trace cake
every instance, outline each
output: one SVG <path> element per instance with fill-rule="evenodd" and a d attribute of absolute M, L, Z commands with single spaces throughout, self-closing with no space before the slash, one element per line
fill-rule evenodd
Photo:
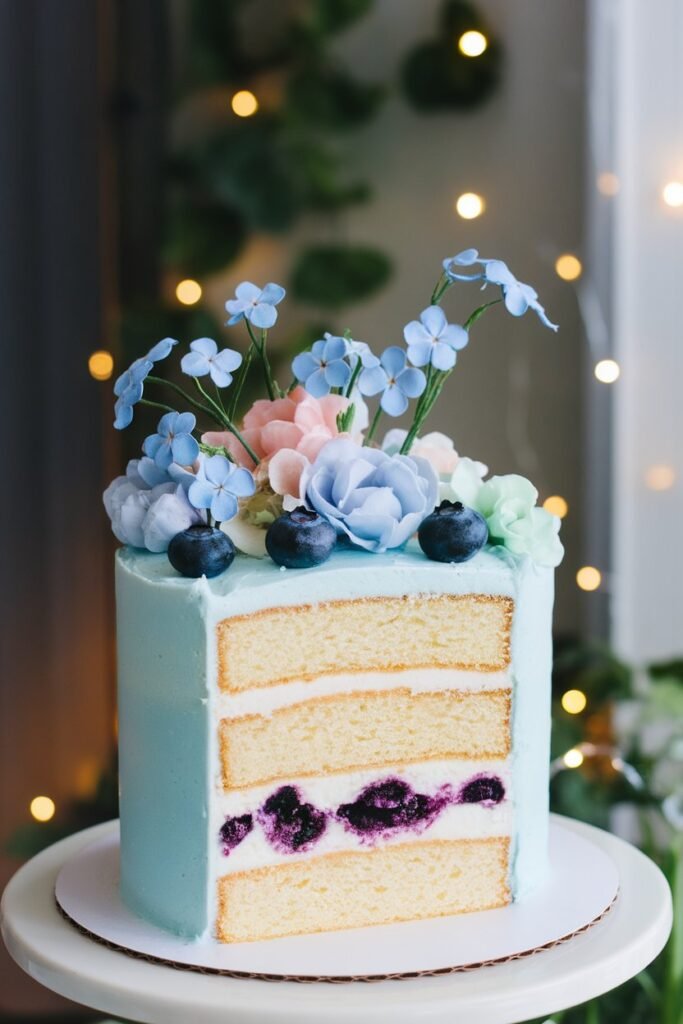
<path fill-rule="evenodd" d="M 237 424 L 228 400 L 219 400 L 221 431 L 195 433 L 194 414 L 169 412 L 143 446 L 143 456 L 109 487 L 104 498 L 116 534 L 124 543 L 116 563 L 118 657 L 122 899 L 136 914 L 178 935 L 228 944 L 497 909 L 532 892 L 547 872 L 548 786 L 553 569 L 561 557 L 557 520 L 536 505 L 537 491 L 520 476 L 486 478 L 486 466 L 458 456 L 448 437 L 418 433 L 431 407 L 424 396 L 439 392 L 472 325 L 449 325 L 436 301 L 405 332 L 407 352 L 395 347 L 379 359 L 351 338 L 328 336 L 292 364 L 300 385 L 281 393 L 264 359 L 269 398 L 258 401 Z M 239 354 L 198 338 L 180 366 L 201 385 L 193 406 L 214 404 L 199 378 L 209 375 L 218 388 L 241 387 L 231 371 L 246 372 Z M 117 426 L 127 426 L 154 364 L 169 356 L 177 341 L 165 338 L 117 381 Z M 241 285 L 227 311 L 264 335 L 284 290 Z M 435 296 L 466 275 L 514 292 L 499 263 L 469 250 L 446 262 Z M 418 398 L 412 429 L 388 432 L 381 448 L 374 445 L 362 398 L 382 391 L 379 409 L 394 416 Z M 536 299 L 526 294 L 532 308 L 547 320 Z"/>

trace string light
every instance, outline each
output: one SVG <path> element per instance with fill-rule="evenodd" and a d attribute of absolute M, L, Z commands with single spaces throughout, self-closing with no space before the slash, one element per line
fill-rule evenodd
<path fill-rule="evenodd" d="M 587 705 L 587 697 L 583 691 L 576 689 L 572 689 L 565 692 L 561 699 L 561 705 L 564 711 L 573 715 L 579 714 L 584 711 Z"/>
<path fill-rule="evenodd" d="M 620 366 L 614 359 L 603 359 L 598 362 L 594 369 L 594 374 L 597 380 L 602 383 L 609 384 L 613 383 L 620 377 Z"/>
<path fill-rule="evenodd" d="M 196 280 L 190 279 L 184 279 L 177 284 L 175 292 L 177 298 L 179 302 L 185 305 L 194 305 L 199 301 L 202 295 L 202 289 L 200 285 Z"/>
<path fill-rule="evenodd" d="M 455 210 L 460 217 L 468 220 L 477 218 L 482 214 L 485 208 L 485 202 L 482 196 L 475 193 L 469 192 L 460 195 L 457 199 L 455 205 Z"/>
<path fill-rule="evenodd" d="M 600 586 L 602 581 L 602 575 L 596 567 L 590 566 L 584 566 L 578 570 L 576 577 L 576 581 L 579 588 L 585 591 L 590 592 L 597 590 Z"/>
<path fill-rule="evenodd" d="M 46 796 L 37 796 L 30 802 L 30 812 L 33 818 L 40 822 L 46 822 L 52 819 L 55 813 L 56 808 L 53 800 Z"/>
<path fill-rule="evenodd" d="M 662 196 L 665 203 L 672 208 L 679 208 L 683 206 L 683 182 L 679 181 L 671 181 L 666 184 L 662 191 Z"/>
<path fill-rule="evenodd" d="M 664 491 L 670 489 L 674 484 L 676 477 L 675 471 L 672 466 L 664 464 L 649 466 L 645 474 L 645 482 L 647 487 L 652 490 L 659 491 Z"/>
<path fill-rule="evenodd" d="M 620 181 L 618 177 L 614 172 L 608 171 L 604 171 L 599 174 L 597 180 L 597 186 L 599 191 L 603 196 L 610 197 L 616 196 L 620 190 Z"/>
<path fill-rule="evenodd" d="M 89 356 L 88 363 L 88 369 L 91 376 L 98 381 L 106 381 L 112 376 L 114 365 L 114 361 L 111 353 L 105 350 L 99 350 L 94 352 Z"/>
<path fill-rule="evenodd" d="M 566 253 L 559 256 L 555 263 L 555 269 L 557 274 L 562 280 L 569 281 L 574 281 L 580 277 L 583 269 L 581 262 L 574 254 Z"/>
<path fill-rule="evenodd" d="M 558 495 L 552 495 L 545 499 L 543 503 L 543 508 L 551 514 L 557 516 L 562 519 L 568 514 L 568 503 L 564 498 Z"/>
<path fill-rule="evenodd" d="M 465 56 L 473 58 L 479 56 L 485 52 L 488 46 L 488 41 L 486 37 L 482 32 L 475 30 L 470 30 L 463 33 L 458 40 L 458 47 L 461 53 Z"/>
<path fill-rule="evenodd" d="M 254 94 L 248 90 L 240 90 L 232 96 L 231 103 L 232 110 L 238 117 L 249 117 L 256 113 L 259 108 L 258 100 Z"/>
<path fill-rule="evenodd" d="M 564 763 L 567 768 L 574 769 L 578 768 L 584 763 L 584 755 L 579 749 L 573 748 L 565 753 L 563 760 Z"/>

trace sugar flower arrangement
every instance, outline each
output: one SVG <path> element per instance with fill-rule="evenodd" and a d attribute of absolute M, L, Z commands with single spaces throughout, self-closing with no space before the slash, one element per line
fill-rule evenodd
<path fill-rule="evenodd" d="M 441 433 L 420 434 L 479 317 L 501 302 L 514 317 L 533 309 L 543 324 L 555 331 L 533 288 L 518 281 L 502 261 L 482 258 L 474 248 L 445 260 L 428 307 L 403 328 L 404 345 L 391 345 L 378 355 L 364 342 L 328 333 L 292 361 L 292 379 L 284 390 L 273 375 L 268 352 L 268 337 L 286 290 L 273 282 L 262 288 L 245 281 L 226 304 L 229 326 L 243 325 L 249 338 L 245 356 L 206 337 L 193 340 L 179 362 L 186 385 L 156 374 L 158 365 L 169 357 L 179 342 L 165 337 L 115 381 L 115 428 L 129 427 L 138 404 L 154 407 L 162 413 L 155 432 L 144 439 L 141 455 L 104 492 L 104 503 L 116 536 L 122 543 L 154 552 L 167 552 L 172 565 L 185 576 L 214 576 L 228 568 L 237 549 L 252 557 L 268 554 L 281 566 L 303 568 L 322 563 L 339 542 L 373 553 L 401 547 L 415 535 L 428 558 L 449 562 L 465 561 L 487 542 L 551 567 L 560 563 L 559 520 L 537 505 L 537 490 L 520 475 L 486 477 L 486 466 L 457 454 L 452 440 Z M 498 289 L 495 297 L 477 306 L 462 324 L 450 323 L 440 303 L 454 285 L 475 282 Z M 239 420 L 238 409 L 246 378 L 259 367 L 266 393 Z M 409 430 L 390 429 L 378 444 L 379 423 L 405 414 L 412 407 Z M 375 400 L 372 414 L 365 399 Z"/>

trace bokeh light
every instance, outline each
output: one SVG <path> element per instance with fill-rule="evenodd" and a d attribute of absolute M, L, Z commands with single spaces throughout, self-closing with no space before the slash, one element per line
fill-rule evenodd
<path fill-rule="evenodd" d="M 184 279 L 177 284 L 176 289 L 176 296 L 179 302 L 185 305 L 192 305 L 197 303 L 200 299 L 202 295 L 202 290 L 201 286 L 196 280 L 190 279 Z"/>
<path fill-rule="evenodd" d="M 240 90 L 232 96 L 231 103 L 232 110 L 238 117 L 249 117 L 256 113 L 259 107 L 258 101 L 255 95 L 249 90 Z"/>
<path fill-rule="evenodd" d="M 573 715 L 579 714 L 584 711 L 587 705 L 587 697 L 583 691 L 576 689 L 572 689 L 565 692 L 561 699 L 561 705 L 564 711 Z"/>
<path fill-rule="evenodd" d="M 614 359 L 603 359 L 598 362 L 594 369 L 595 378 L 602 383 L 610 384 L 615 382 L 620 377 L 620 366 Z"/>
<path fill-rule="evenodd" d="M 458 47 L 461 53 L 468 57 L 477 57 L 484 53 L 488 46 L 488 41 L 486 37 L 482 32 L 475 30 L 470 30 L 463 33 L 458 40 Z"/>
<path fill-rule="evenodd" d="M 576 582 L 580 589 L 589 592 L 597 590 L 600 586 L 602 581 L 602 574 L 596 567 L 590 566 L 584 566 L 577 571 L 576 578 Z"/>
<path fill-rule="evenodd" d="M 572 769 L 580 767 L 583 763 L 584 757 L 581 751 L 575 748 L 573 748 L 565 753 L 563 760 L 566 767 Z"/>
<path fill-rule="evenodd" d="M 579 278 L 583 268 L 581 262 L 574 254 L 566 253 L 559 256 L 555 263 L 555 269 L 557 274 L 562 280 L 569 281 L 573 281 Z"/>
<path fill-rule="evenodd" d="M 114 367 L 114 362 L 112 354 L 105 350 L 97 350 L 90 355 L 88 361 L 88 369 L 90 374 L 95 380 L 102 381 L 108 380 L 112 375 Z"/>
<path fill-rule="evenodd" d="M 30 802 L 30 812 L 33 818 L 40 822 L 47 822 L 53 818 L 56 809 L 54 801 L 50 797 L 44 796 L 37 796 Z"/>
<path fill-rule="evenodd" d="M 679 181 L 669 181 L 664 187 L 662 191 L 662 197 L 667 205 L 674 208 L 679 208 L 683 206 L 683 182 Z"/>
<path fill-rule="evenodd" d="M 479 217 L 483 212 L 485 208 L 485 202 L 482 196 L 472 192 L 468 192 L 460 195 L 457 199 L 455 205 L 455 210 L 460 217 L 467 220 Z"/>
<path fill-rule="evenodd" d="M 551 514 L 557 516 L 562 519 L 568 514 L 568 503 L 564 498 L 558 495 L 552 495 L 545 499 L 543 503 L 543 508 Z"/>
<path fill-rule="evenodd" d="M 676 476 L 675 470 L 672 466 L 665 464 L 657 464 L 651 466 L 646 470 L 645 477 L 646 486 L 650 489 L 656 491 L 664 491 L 670 489 L 675 482 Z"/>

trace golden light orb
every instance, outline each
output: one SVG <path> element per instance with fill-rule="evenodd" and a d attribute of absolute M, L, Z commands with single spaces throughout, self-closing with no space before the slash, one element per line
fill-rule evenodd
<path fill-rule="evenodd" d="M 606 384 L 612 384 L 619 378 L 621 370 L 617 361 L 613 359 L 603 359 L 598 362 L 594 369 L 594 374 L 597 380 Z"/>
<path fill-rule="evenodd" d="M 573 748 L 565 753 L 563 760 L 566 767 L 572 769 L 580 767 L 584 761 L 584 757 L 581 751 L 575 748 Z"/>
<path fill-rule="evenodd" d="M 543 503 L 543 508 L 551 514 L 557 516 L 562 519 L 568 514 L 568 503 L 564 498 L 558 495 L 552 495 L 545 499 Z"/>
<path fill-rule="evenodd" d="M 258 111 L 259 107 L 258 101 L 255 95 L 249 90 L 240 90 L 233 95 L 231 99 L 231 106 L 232 110 L 237 116 L 245 118 L 253 115 Z"/>
<path fill-rule="evenodd" d="M 645 482 L 647 487 L 652 490 L 659 491 L 664 491 L 669 489 L 674 485 L 676 478 L 676 473 L 672 466 L 665 464 L 657 464 L 649 467 L 645 474 Z"/>
<path fill-rule="evenodd" d="M 566 253 L 559 256 L 555 263 L 555 269 L 558 276 L 565 281 L 572 281 L 576 280 L 581 276 L 583 268 L 581 261 L 574 255 L 570 253 Z"/>
<path fill-rule="evenodd" d="M 590 592 L 597 590 L 600 586 L 602 581 L 602 574 L 596 567 L 590 566 L 584 566 L 578 570 L 576 577 L 576 581 L 579 588 L 585 591 Z"/>
<path fill-rule="evenodd" d="M 472 192 L 468 192 L 460 195 L 457 199 L 455 205 L 455 209 L 458 215 L 462 218 L 468 220 L 477 218 L 484 212 L 485 206 L 485 202 L 482 196 Z"/>
<path fill-rule="evenodd" d="M 599 174 L 597 178 L 597 186 L 598 190 L 603 196 L 610 197 L 616 196 L 620 190 L 620 179 L 614 172 L 608 171 L 604 171 Z"/>
<path fill-rule="evenodd" d="M 584 711 L 587 705 L 587 697 L 583 691 L 576 689 L 572 689 L 565 692 L 561 699 L 561 705 L 564 711 L 573 715 L 579 714 Z"/>
<path fill-rule="evenodd" d="M 481 32 L 477 30 L 468 30 L 461 35 L 458 40 L 458 48 L 463 55 L 472 58 L 482 55 L 486 50 L 488 46 L 488 41 L 485 35 Z"/>
<path fill-rule="evenodd" d="M 664 187 L 662 191 L 662 196 L 665 204 L 673 208 L 679 208 L 683 206 L 683 182 L 679 181 L 669 181 Z"/>
<path fill-rule="evenodd" d="M 97 350 L 90 355 L 88 361 L 88 369 L 91 377 L 98 381 L 107 381 L 112 375 L 114 367 L 114 362 L 112 354 L 105 350 Z"/>
<path fill-rule="evenodd" d="M 196 280 L 190 279 L 184 279 L 177 284 L 175 292 L 177 298 L 179 302 L 185 305 L 194 305 L 199 301 L 202 295 L 202 290 L 201 286 Z"/>
<path fill-rule="evenodd" d="M 46 822 L 52 819 L 55 813 L 56 809 L 54 801 L 50 797 L 44 796 L 35 796 L 30 803 L 30 813 L 35 820 L 41 822 Z"/>

